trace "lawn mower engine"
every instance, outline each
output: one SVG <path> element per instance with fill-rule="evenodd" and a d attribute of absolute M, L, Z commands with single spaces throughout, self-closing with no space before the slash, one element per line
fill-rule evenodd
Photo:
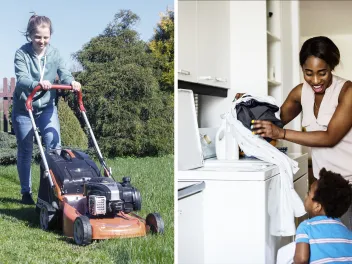
<path fill-rule="evenodd" d="M 100 217 L 104 215 L 109 216 L 115 216 L 119 212 L 128 213 L 132 211 L 137 211 L 141 209 L 141 196 L 138 190 L 131 186 L 129 177 L 124 177 L 122 183 L 115 182 L 112 178 L 106 177 L 99 177 L 90 179 L 90 181 L 85 184 L 84 189 L 84 194 L 87 199 L 87 205 L 88 211 L 91 216 L 98 216 Z"/>

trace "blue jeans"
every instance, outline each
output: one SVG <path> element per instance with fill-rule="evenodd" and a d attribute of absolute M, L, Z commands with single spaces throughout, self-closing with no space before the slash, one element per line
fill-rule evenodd
<path fill-rule="evenodd" d="M 17 166 L 21 187 L 21 193 L 31 193 L 31 165 L 33 148 L 34 132 L 30 118 L 28 113 L 16 113 L 14 109 L 12 113 L 12 123 L 17 141 Z M 60 127 L 58 116 L 57 107 L 55 106 L 51 106 L 44 109 L 42 113 L 35 115 L 33 114 L 37 128 L 38 127 L 41 134 L 42 141 L 45 146 L 46 150 L 50 149 L 61 148 Z"/>

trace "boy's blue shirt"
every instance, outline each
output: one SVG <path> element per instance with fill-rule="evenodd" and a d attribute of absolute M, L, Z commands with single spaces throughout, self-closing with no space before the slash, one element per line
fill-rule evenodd
<path fill-rule="evenodd" d="M 326 216 L 316 216 L 301 223 L 298 227 L 296 233 L 296 243 L 307 243 L 310 247 L 310 259 L 309 263 L 352 263 L 352 232 L 337 218 L 330 218 Z M 330 262 L 323 262 L 328 261 Z"/>
<path fill-rule="evenodd" d="M 21 48 L 16 51 L 14 62 L 15 66 L 16 84 L 13 101 L 13 109 L 17 112 L 27 112 L 25 106 L 25 102 L 28 96 L 39 83 L 40 79 L 40 71 L 39 60 L 32 47 L 32 43 L 26 43 Z M 70 84 L 74 79 L 71 73 L 66 69 L 64 61 L 60 55 L 58 50 L 48 43 L 44 56 L 40 57 L 42 66 L 46 58 L 43 80 L 47 80 L 54 84 L 57 74 L 62 84 Z M 33 100 L 33 105 L 34 111 L 39 111 L 48 106 L 55 104 L 56 94 L 56 90 L 41 91 L 37 93 Z"/>

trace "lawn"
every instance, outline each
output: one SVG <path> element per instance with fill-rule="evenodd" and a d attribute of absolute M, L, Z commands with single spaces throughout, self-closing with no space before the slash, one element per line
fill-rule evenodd
<path fill-rule="evenodd" d="M 165 222 L 165 233 L 161 235 L 153 235 L 149 234 L 145 237 L 130 239 L 130 238 L 95 241 L 90 245 L 83 247 L 75 245 L 72 239 L 66 238 L 57 231 L 45 232 L 39 228 L 39 217 L 34 210 L 35 206 L 26 206 L 19 203 L 21 196 L 16 166 L 0 166 L 0 263 L 105 263 L 174 263 L 174 205 L 173 156 L 152 158 L 119 158 L 107 160 L 108 166 L 111 166 L 115 180 L 121 181 L 123 176 L 130 176 L 132 185 L 141 192 L 142 200 L 142 209 L 138 214 L 143 217 L 152 212 L 159 212 Z M 32 164 L 33 194 L 35 202 L 39 185 L 39 165 Z"/>

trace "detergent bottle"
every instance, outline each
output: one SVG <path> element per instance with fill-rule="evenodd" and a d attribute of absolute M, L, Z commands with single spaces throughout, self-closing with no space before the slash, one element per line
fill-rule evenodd
<path fill-rule="evenodd" d="M 239 147 L 236 139 L 232 130 L 234 130 L 228 122 L 226 125 L 225 140 L 226 138 L 226 159 L 229 160 L 238 160 L 239 158 Z"/>
<path fill-rule="evenodd" d="M 215 138 L 215 147 L 216 155 L 218 160 L 225 160 L 226 158 L 226 136 L 225 138 L 226 132 L 226 127 L 227 123 L 225 115 L 221 115 L 221 123 L 220 127 L 217 131 Z"/>
<path fill-rule="evenodd" d="M 219 129 L 217 131 L 215 139 L 215 144 L 217 159 L 220 160 L 238 160 L 239 158 L 239 149 L 237 141 L 232 130 L 233 129 L 227 120 L 227 116 L 228 115 L 225 114 L 221 115 L 221 125 Z"/>

